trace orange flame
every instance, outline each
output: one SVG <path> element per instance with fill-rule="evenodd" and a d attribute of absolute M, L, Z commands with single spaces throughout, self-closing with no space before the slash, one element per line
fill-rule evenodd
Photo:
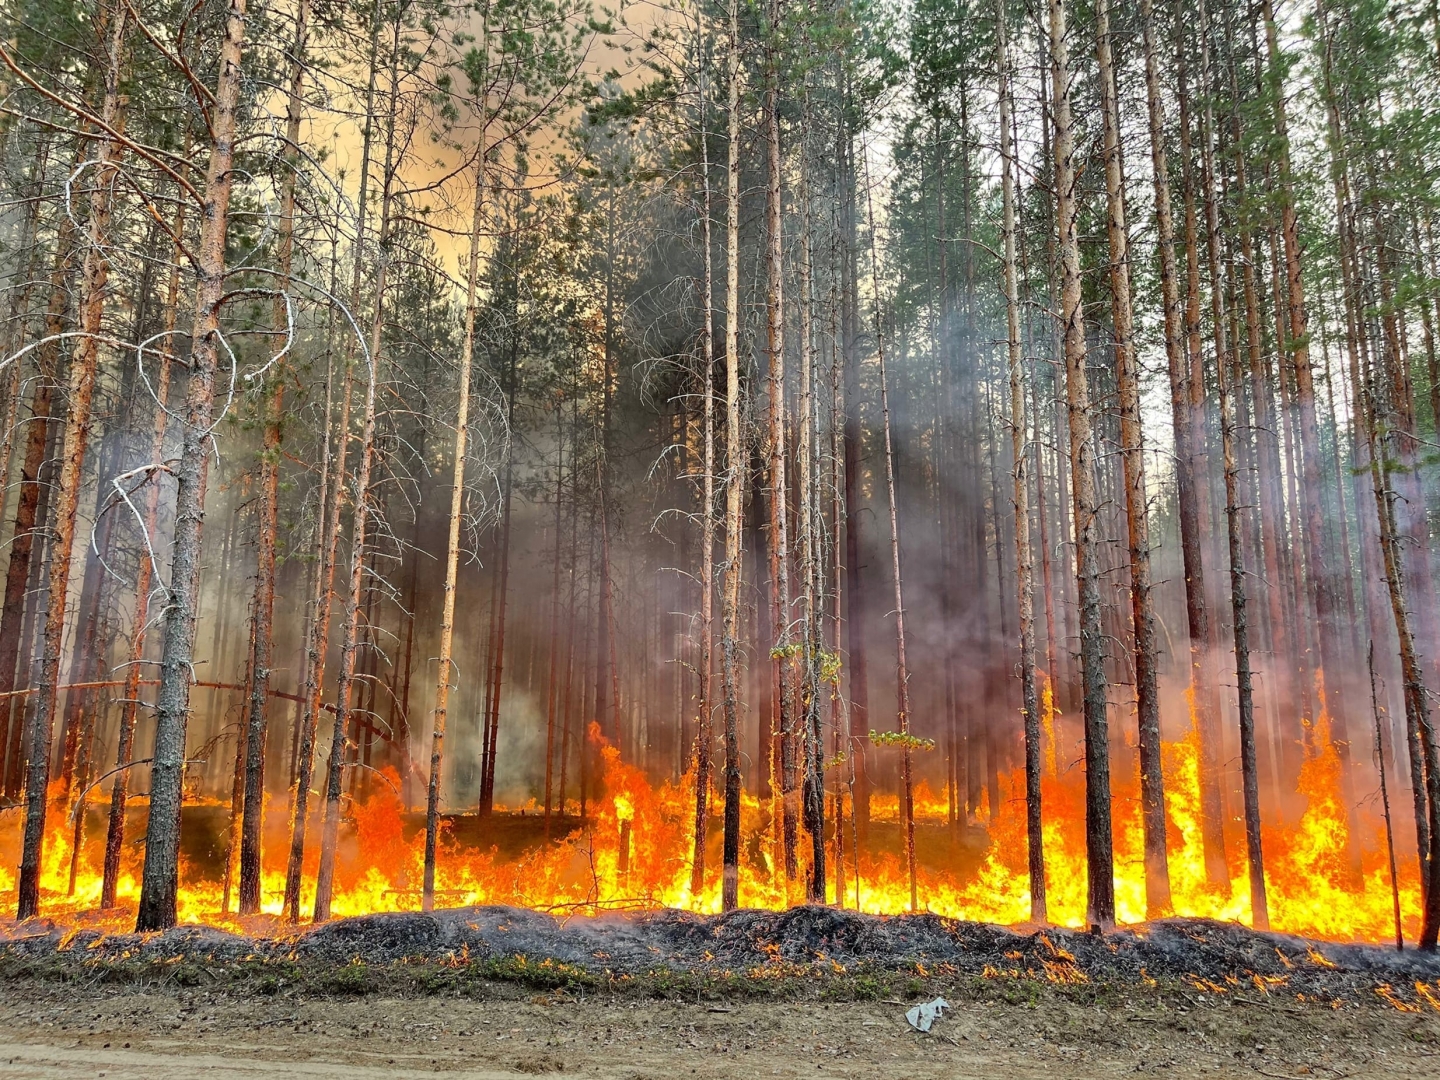
<path fill-rule="evenodd" d="M 441 905 L 508 904 L 564 913 L 671 907 L 713 914 L 720 910 L 722 802 L 712 791 L 704 889 L 690 891 L 694 809 L 693 774 L 655 784 L 595 734 L 599 774 L 587 821 L 547 843 L 534 802 L 507 813 L 535 821 L 533 838 L 517 853 L 460 842 L 449 818 L 441 833 L 436 895 Z M 1264 829 L 1271 922 L 1275 929 L 1327 940 L 1387 940 L 1393 933 L 1389 880 L 1380 824 L 1366 806 L 1355 810 L 1358 875 L 1348 860 L 1351 827 L 1340 796 L 1340 762 L 1323 714 L 1316 723 L 1298 787 L 1308 806 L 1295 824 L 1270 823 Z M 941 915 L 1010 925 L 1029 919 L 1029 896 L 1023 771 L 1001 775 L 999 805 L 986 830 L 965 824 L 962 844 L 949 832 L 948 793 L 917 783 L 914 803 L 922 853 L 918 884 L 923 908 Z M 423 821 L 402 806 L 394 774 L 363 800 L 349 803 L 338 860 L 333 911 L 339 916 L 418 908 L 423 865 Z M 1163 746 L 1174 914 L 1249 923 L 1251 915 L 1243 843 L 1229 843 L 1231 888 L 1219 893 L 1208 884 L 1201 845 L 1198 747 L 1194 735 Z M 81 849 L 74 895 L 68 895 L 71 829 L 67 814 L 55 813 L 45 841 L 41 913 L 65 924 L 130 928 L 139 891 L 139 845 L 127 842 L 116 911 L 98 912 L 105 830 L 93 821 Z M 1058 925 L 1082 926 L 1086 899 L 1083 767 L 1047 771 L 1042 781 L 1049 918 Z M 886 915 L 909 910 L 909 878 L 898 841 L 898 799 L 878 792 L 871 799 L 871 836 L 856 866 L 851 821 L 844 821 L 844 866 L 830 865 L 829 896 L 842 886 L 844 906 Z M 288 848 L 283 797 L 268 803 L 263 866 L 263 918 L 242 921 L 221 911 L 223 857 L 202 866 L 182 860 L 179 918 L 260 933 L 278 926 Z M 746 795 L 741 812 L 740 898 L 746 907 L 782 908 L 804 900 L 806 868 L 788 881 L 779 857 L 774 803 Z M 1113 795 L 1117 914 L 1121 923 L 1140 923 L 1145 915 L 1143 844 L 1138 771 L 1116 770 Z M 18 813 L 0 823 L 0 902 L 13 911 L 21 822 Z M 1407 936 L 1419 930 L 1419 882 L 1412 864 L 1400 881 Z M 317 851 L 313 843 L 306 856 L 302 911 L 312 910 Z M 621 832 L 629 826 L 628 872 L 621 872 Z M 1062 980 L 1072 977 L 1060 958 L 1046 977 Z"/>

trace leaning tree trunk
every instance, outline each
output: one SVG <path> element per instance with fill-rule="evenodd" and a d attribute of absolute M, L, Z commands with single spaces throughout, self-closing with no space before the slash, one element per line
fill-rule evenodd
<path fill-rule="evenodd" d="M 1133 630 L 1145 868 L 1147 918 L 1161 918 L 1171 910 L 1171 896 L 1166 840 L 1166 820 L 1159 704 L 1158 670 L 1150 563 L 1150 542 L 1141 412 L 1140 375 L 1134 346 L 1124 182 L 1120 140 L 1120 116 L 1109 20 L 1109 0 L 1097 0 L 1097 53 L 1103 126 L 1113 330 L 1130 569 L 1131 610 Z"/>
<path fill-rule="evenodd" d="M 219 317 L 225 291 L 225 253 L 237 114 L 242 79 L 241 64 L 247 0 L 229 0 L 220 51 L 216 88 L 209 114 L 212 142 L 202 203 L 201 231 L 195 254 L 197 289 L 181 449 L 176 471 L 177 489 L 169 606 L 165 625 L 157 703 L 155 746 L 152 757 L 150 805 L 137 932 L 166 929 L 176 922 L 180 820 L 186 732 L 199 595 L 203 509 L 208 476 L 219 344 Z"/>
<path fill-rule="evenodd" d="M 1062 295 L 1061 313 L 1066 376 L 1079 615 L 1086 768 L 1086 843 L 1088 884 L 1087 923 L 1107 929 L 1114 925 L 1115 912 L 1106 687 L 1099 582 L 1099 528 L 1092 416 L 1086 361 L 1077 219 L 1077 194 L 1065 0 L 1049 0 L 1049 30 L 1054 136 L 1054 164 Z"/>
<path fill-rule="evenodd" d="M 18 892 L 17 916 L 22 919 L 38 915 L 40 879 L 50 780 L 50 753 L 77 515 L 90 427 L 99 353 L 99 343 L 110 265 L 108 252 L 109 232 L 120 145 L 114 137 L 100 141 L 88 213 L 86 247 L 78 306 L 79 339 L 71 361 L 66 400 L 67 407 L 54 516 L 47 603 L 38 682 L 29 728 L 25 799 L 26 810 Z M 106 131 L 123 125 L 122 57 L 129 10 L 118 5 L 111 11 L 101 121 Z"/>
<path fill-rule="evenodd" d="M 1017 266 L 1016 224 L 1015 155 L 1011 130 L 1012 112 L 1011 81 L 1005 1 L 997 0 L 996 9 L 1000 144 L 1002 175 L 1002 219 L 1013 490 L 1017 579 L 1017 606 L 1020 640 L 1020 669 L 1025 755 L 1028 861 L 1031 921 L 1042 925 L 1048 921 L 1043 843 L 1041 718 L 1036 679 L 1036 652 L 1033 587 L 1033 561 L 1029 529 L 1027 425 Z"/>
<path fill-rule="evenodd" d="M 1398 541 L 1393 505 L 1396 495 L 1390 483 L 1387 451 L 1379 442 L 1377 428 L 1382 421 L 1380 387 L 1384 381 L 1372 373 L 1369 385 L 1356 388 L 1361 399 L 1358 403 L 1367 416 L 1370 470 L 1378 514 L 1385 575 L 1398 639 L 1408 726 L 1418 735 L 1420 770 L 1424 783 L 1424 814 L 1430 846 L 1421 864 L 1428 877 L 1422 883 L 1424 906 L 1419 946 L 1422 951 L 1435 951 L 1440 933 L 1440 739 L 1436 732 L 1423 672 L 1414 641 L 1404 577 L 1404 564 Z"/>

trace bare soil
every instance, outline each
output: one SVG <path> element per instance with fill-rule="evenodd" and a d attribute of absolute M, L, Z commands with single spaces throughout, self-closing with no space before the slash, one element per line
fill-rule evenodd
<path fill-rule="evenodd" d="M 1051 929 L 1007 929 L 922 916 L 881 918 L 816 908 L 707 917 L 660 911 L 571 918 L 493 907 L 344 919 L 299 933 L 257 923 L 248 937 L 195 926 L 146 936 L 0 920 L 0 1077 L 217 1078 L 272 1074 L 314 1078 L 435 1075 L 484 1078 L 542 1075 L 620 1080 L 754 1080 L 803 1077 L 1087 1080 L 1111 1076 L 1440 1079 L 1440 959 L 1361 945 L 1328 945 L 1206 921 L 1172 920 L 1104 936 Z M 953 1006 L 927 1035 L 910 1029 L 904 1011 L 939 995 Z"/>
<path fill-rule="evenodd" d="M 715 1003 L 510 992 L 502 987 L 490 998 L 265 995 L 207 988 L 72 986 L 8 980 L 0 988 L 0 1077 L 106 1077 L 114 1080 L 279 1075 L 321 1078 L 450 1074 L 478 1079 L 532 1075 L 638 1080 L 783 1077 L 1004 1078 L 1090 1079 L 1135 1074 L 1171 1077 L 1418 1078 L 1440 1076 L 1440 1013 L 1401 1013 L 1383 1004 L 1341 1007 L 1207 1000 L 1179 1007 L 1141 1000 L 1098 1005 L 1051 998 L 1036 1005 L 961 1002 L 925 1036 L 908 1028 L 902 1003 L 790 1001 Z"/>

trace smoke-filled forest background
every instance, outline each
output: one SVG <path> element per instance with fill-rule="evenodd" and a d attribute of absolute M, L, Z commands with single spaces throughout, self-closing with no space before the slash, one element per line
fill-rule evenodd
<path fill-rule="evenodd" d="M 0 8 L 0 564 L 7 566 L 0 618 L 0 890 L 21 915 L 169 924 L 495 901 L 563 911 L 804 903 L 1104 927 L 1172 914 L 1213 916 L 1339 939 L 1435 941 L 1440 928 L 1440 751 L 1432 717 L 1440 639 L 1435 577 L 1440 358 L 1437 354 L 1440 17 L 1423 3 L 1048 0 L 665 3 L 605 10 L 582 0 L 7 1 Z"/>

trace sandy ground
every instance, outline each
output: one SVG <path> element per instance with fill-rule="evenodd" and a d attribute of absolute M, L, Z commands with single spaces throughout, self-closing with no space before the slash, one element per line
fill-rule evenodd
<path fill-rule="evenodd" d="M 953 1010 L 926 1036 L 908 1029 L 902 1003 L 751 1002 L 722 1005 L 541 995 L 478 1000 L 429 997 L 271 997 L 214 991 L 66 985 L 18 980 L 0 986 L 0 1078 L 105 1077 L 114 1080 L 291 1076 L 303 1078 L 447 1076 L 481 1079 L 530 1075 L 638 1080 L 864 1077 L 1082 1080 L 1135 1074 L 1169 1077 L 1440 1078 L 1440 1012 L 1400 1013 L 1380 1003 L 1337 1009 L 1279 1001 L 1244 1003 L 1197 998 L 1190 1008 L 1166 1008 L 1144 1000 L 1108 1007 L 1048 1001 L 1035 1008 L 971 1003 Z"/>

